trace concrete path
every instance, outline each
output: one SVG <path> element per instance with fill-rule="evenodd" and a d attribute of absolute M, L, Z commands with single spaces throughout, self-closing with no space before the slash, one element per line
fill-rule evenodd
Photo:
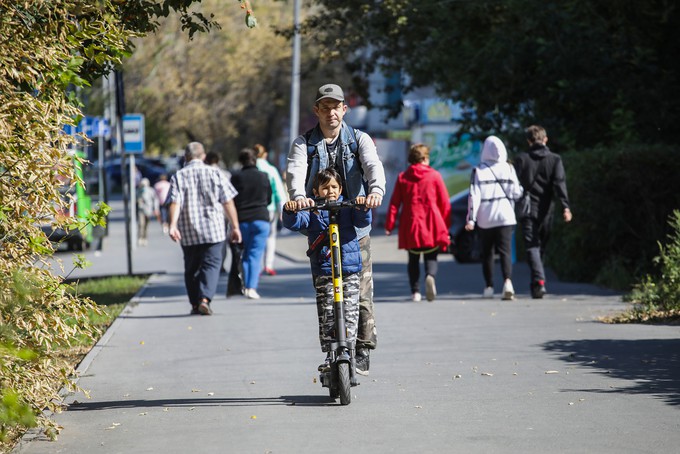
<path fill-rule="evenodd" d="M 30 433 L 16 449 L 16 453 L 342 453 L 660 453 L 680 451 L 680 326 L 606 325 L 597 319 L 625 308 L 618 295 L 593 286 L 559 282 L 552 276 L 545 300 L 529 299 L 527 266 L 518 263 L 514 272 L 517 301 L 483 300 L 481 266 L 456 264 L 449 255 L 441 256 L 436 302 L 409 302 L 405 252 L 396 250 L 396 238 L 374 234 L 373 247 L 379 346 L 372 354 L 370 376 L 362 378 L 350 406 L 339 406 L 318 383 L 316 368 L 323 356 L 319 350 L 314 302 L 303 236 L 294 233 L 279 237 L 278 276 L 262 276 L 259 301 L 225 297 L 226 277 L 221 282 L 212 317 L 190 316 L 183 285 L 181 249 L 153 225 L 150 246 L 134 251 L 134 272 L 156 272 L 80 366 L 79 386 L 90 391 L 90 399 L 80 393 L 68 396 L 69 410 L 53 417 L 64 428 L 56 443 Z M 93 263 L 91 270 L 72 274 L 78 276 L 126 273 L 122 222 L 113 221 L 102 255 L 86 254 Z"/>

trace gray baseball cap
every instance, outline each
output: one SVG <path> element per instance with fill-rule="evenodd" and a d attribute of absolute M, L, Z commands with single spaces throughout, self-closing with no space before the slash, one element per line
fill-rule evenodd
<path fill-rule="evenodd" d="M 340 86 L 333 84 L 325 84 L 318 89 L 316 103 L 323 99 L 329 98 L 334 99 L 338 101 L 344 101 L 344 95 L 343 91 Z"/>

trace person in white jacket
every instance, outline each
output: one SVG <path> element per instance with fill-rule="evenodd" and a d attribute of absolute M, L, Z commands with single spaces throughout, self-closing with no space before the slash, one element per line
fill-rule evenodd
<path fill-rule="evenodd" d="M 511 244 L 513 228 L 517 223 L 514 210 L 514 203 L 523 193 L 513 166 L 507 162 L 507 150 L 502 141 L 496 136 L 489 136 L 484 142 L 481 155 L 481 164 L 474 169 L 472 174 L 468 202 L 467 222 L 465 228 L 469 231 L 479 228 L 482 250 L 482 266 L 485 283 L 484 297 L 492 298 L 494 294 L 493 282 L 494 250 L 498 250 L 501 261 L 501 268 L 504 281 L 501 299 L 510 300 L 514 299 L 514 290 L 511 279 L 512 271 Z"/>

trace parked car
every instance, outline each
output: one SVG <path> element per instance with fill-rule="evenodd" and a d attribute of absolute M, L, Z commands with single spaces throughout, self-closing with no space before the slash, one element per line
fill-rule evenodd
<path fill-rule="evenodd" d="M 40 227 L 46 237 L 60 249 L 64 248 L 69 251 L 82 251 L 88 248 L 92 241 L 91 227 L 87 226 L 82 230 L 66 230 L 55 225 L 56 220 L 52 217 L 43 221 Z M 90 210 L 90 198 L 81 191 L 76 188 L 65 185 L 59 189 L 62 195 L 63 205 L 59 207 L 57 216 L 65 218 L 71 218 L 82 215 L 84 210 Z M 77 192 L 81 192 L 80 198 Z"/>
<path fill-rule="evenodd" d="M 450 233 L 452 242 L 450 249 L 456 261 L 460 263 L 477 263 L 481 261 L 481 244 L 477 228 L 470 232 L 465 229 L 469 191 L 467 189 L 450 197 L 452 224 L 450 229 Z"/>
<path fill-rule="evenodd" d="M 150 179 L 151 186 L 156 183 L 162 174 L 170 175 L 170 173 L 160 160 L 138 156 L 140 157 L 135 157 L 135 164 L 141 173 L 142 177 Z M 122 187 L 121 168 L 121 162 L 120 158 L 114 158 L 105 161 L 104 171 L 107 178 L 107 183 L 114 187 Z M 98 161 L 93 161 L 88 167 L 86 174 L 86 182 L 89 192 L 98 186 Z"/>

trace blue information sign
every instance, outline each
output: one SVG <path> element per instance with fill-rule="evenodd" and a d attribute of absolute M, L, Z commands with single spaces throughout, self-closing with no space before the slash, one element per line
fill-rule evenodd
<path fill-rule="evenodd" d="M 123 138 L 125 153 L 130 154 L 142 154 L 145 150 L 145 138 L 144 115 L 140 114 L 128 114 L 123 117 Z"/>

